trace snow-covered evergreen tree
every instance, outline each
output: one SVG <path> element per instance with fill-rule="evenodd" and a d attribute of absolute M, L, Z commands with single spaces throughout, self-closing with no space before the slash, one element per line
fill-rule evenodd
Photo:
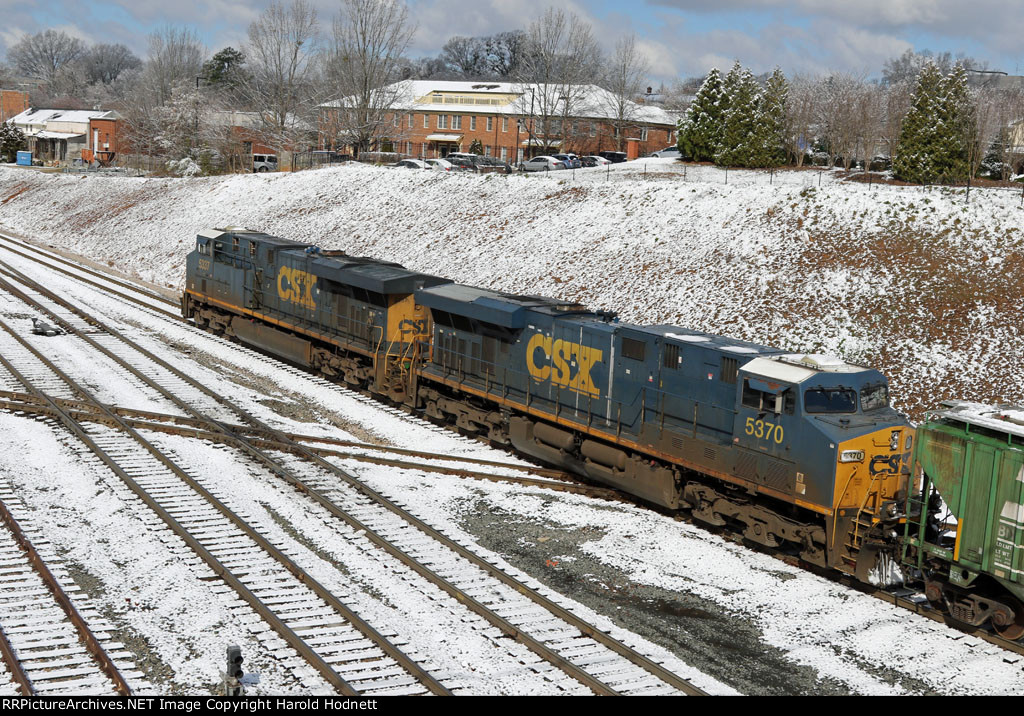
<path fill-rule="evenodd" d="M 974 100 L 968 87 L 967 74 L 963 65 L 958 62 L 943 82 L 940 108 L 942 125 L 946 130 L 942 143 L 940 155 L 936 162 L 940 179 L 947 181 L 964 181 L 971 173 L 971 150 L 976 144 L 976 112 Z"/>
<path fill-rule="evenodd" d="M 728 109 L 724 112 L 721 142 L 714 158 L 716 164 L 723 166 L 738 166 L 743 167 L 756 166 L 758 157 L 759 128 L 763 121 L 761 90 L 752 74 L 737 61 L 726 77 L 724 84 L 724 92 L 728 99 Z"/>
<path fill-rule="evenodd" d="M 785 161 L 786 112 L 789 88 L 788 83 L 780 68 L 776 68 L 768 80 L 762 97 L 761 108 L 761 121 L 757 128 L 757 140 L 755 144 L 754 162 L 747 166 L 773 167 L 782 165 Z"/>
<path fill-rule="evenodd" d="M 26 145 L 25 137 L 22 131 L 11 122 L 0 124 L 0 161 L 11 162 L 15 161 L 17 151 L 24 149 Z"/>
<path fill-rule="evenodd" d="M 728 103 L 723 91 L 723 78 L 717 68 L 712 68 L 699 89 L 685 116 L 678 124 L 678 147 L 683 156 L 691 158 L 696 161 L 712 160 L 719 147 L 723 123 L 723 115 Z"/>
<path fill-rule="evenodd" d="M 898 178 L 916 183 L 958 181 L 964 181 L 970 174 L 970 147 L 973 143 L 976 129 L 974 104 L 967 83 L 966 71 L 959 65 L 945 78 L 933 63 L 927 63 L 921 70 L 910 109 L 902 125 L 898 152 L 893 161 L 893 172 Z"/>

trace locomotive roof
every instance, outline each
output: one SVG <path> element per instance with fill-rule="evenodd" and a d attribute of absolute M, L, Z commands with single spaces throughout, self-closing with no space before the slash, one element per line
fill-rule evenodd
<path fill-rule="evenodd" d="M 933 416 L 950 419 L 1024 437 L 1024 406 L 1001 405 L 995 406 L 957 400 L 947 400 L 940 404 L 948 410 L 934 412 Z"/>
<path fill-rule="evenodd" d="M 508 294 L 472 286 L 451 283 L 428 288 L 417 292 L 417 302 L 428 307 L 513 329 L 523 328 L 526 324 L 528 310 L 545 312 L 554 315 L 562 315 L 566 313 L 587 314 L 592 313 L 579 304 L 538 296 Z"/>
<path fill-rule="evenodd" d="M 223 228 L 205 229 L 197 233 L 200 238 L 215 239 L 225 236 L 238 236 L 266 243 L 276 247 L 289 248 L 306 248 L 311 244 L 273 236 L 262 232 L 254 231 L 238 227 L 227 227 Z"/>
<path fill-rule="evenodd" d="M 309 271 L 313 274 L 341 284 L 353 286 L 385 295 L 411 293 L 420 288 L 450 283 L 448 279 L 409 270 L 397 263 L 380 261 L 372 258 L 349 256 L 339 251 L 310 253 L 311 259 Z"/>

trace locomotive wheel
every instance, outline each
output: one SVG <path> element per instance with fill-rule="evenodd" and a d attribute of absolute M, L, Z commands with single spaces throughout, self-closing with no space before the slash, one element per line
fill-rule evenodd
<path fill-rule="evenodd" d="M 991 621 L 994 629 L 1001 637 L 1010 641 L 1015 641 L 1024 637 L 1024 604 L 1015 600 L 1012 605 L 1016 614 L 1012 620 L 1005 619 L 1006 615 L 1002 613 L 997 613 Z M 996 623 L 999 618 L 1004 616 L 1005 624 Z"/>

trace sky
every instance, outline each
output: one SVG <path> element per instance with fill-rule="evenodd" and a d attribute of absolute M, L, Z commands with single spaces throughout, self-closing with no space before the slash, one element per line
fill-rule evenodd
<path fill-rule="evenodd" d="M 759 74 L 780 66 L 787 74 L 843 71 L 877 77 L 884 62 L 908 49 L 964 54 L 1010 74 L 1024 74 L 1024 0 L 722 0 L 573 0 L 558 2 L 540 0 L 408 0 L 410 16 L 417 26 L 411 53 L 415 57 L 436 55 L 447 39 L 455 35 L 483 35 L 523 28 L 553 5 L 587 19 L 607 52 L 624 33 L 635 33 L 651 67 L 650 82 L 671 82 L 674 77 L 700 76 L 715 66 L 726 70 L 736 59 Z M 269 5 L 270 0 L 141 0 L 50 0 L 38 3 L 21 0 L 0 0 L 0 52 L 26 35 L 50 28 L 62 30 L 90 43 L 124 43 L 143 59 L 146 54 L 146 36 L 161 25 L 189 25 L 197 30 L 211 54 L 227 46 L 244 45 L 247 27 Z M 341 0 L 311 0 L 327 30 Z"/>

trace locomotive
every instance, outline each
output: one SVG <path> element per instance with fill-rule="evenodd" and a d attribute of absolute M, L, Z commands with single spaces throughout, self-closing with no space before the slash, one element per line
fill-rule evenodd
<path fill-rule="evenodd" d="M 400 266 L 236 228 L 202 231 L 187 258 L 182 314 L 204 328 L 222 333 L 434 419 L 671 510 L 687 510 L 702 523 L 736 529 L 751 543 L 791 551 L 807 562 L 883 586 L 899 579 L 898 531 L 906 525 L 914 435 L 913 427 L 889 405 L 888 382 L 879 371 L 823 356 L 800 354 L 669 325 L 643 326 L 620 322 L 612 312 L 594 311 L 576 303 L 467 286 Z"/>

